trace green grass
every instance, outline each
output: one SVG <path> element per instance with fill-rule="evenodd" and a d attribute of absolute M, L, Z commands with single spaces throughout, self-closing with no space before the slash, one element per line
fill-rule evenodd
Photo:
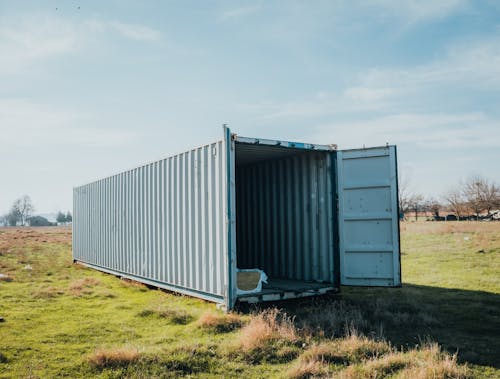
<path fill-rule="evenodd" d="M 226 341 L 234 338 L 234 333 L 214 334 L 196 326 L 194 321 L 207 311 L 214 311 L 214 304 L 189 297 L 170 294 L 132 282 L 128 282 L 72 263 L 69 231 L 44 229 L 42 234 L 26 230 L 15 233 L 11 230 L 0 230 L 0 265 L 0 273 L 6 273 L 14 279 L 10 282 L 0 282 L 0 314 L 5 320 L 0 326 L 0 378 L 23 377 L 89 377 L 116 378 L 124 376 L 141 377 L 161 376 L 171 377 L 208 370 L 216 377 L 219 372 L 234 376 L 243 369 L 258 378 L 258 368 L 216 357 L 218 347 Z M 129 366 L 110 369 L 96 369 L 87 361 L 96 349 L 113 349 L 124 346 L 132 346 L 144 353 L 139 361 Z M 279 368 L 268 367 L 273 372 L 278 372 Z M 89 283 L 79 290 L 82 281 Z M 28 264 L 33 270 L 24 270 Z"/>
<path fill-rule="evenodd" d="M 262 322 L 262 316 L 245 314 L 226 320 L 213 304 L 192 298 L 170 294 L 72 264 L 70 232 L 63 229 L 0 229 L 0 273 L 8 275 L 11 281 L 0 281 L 0 337 L 0 378 L 23 377 L 93 377 L 108 378 L 131 377 L 244 377 L 253 378 L 294 376 L 287 370 L 304 362 L 319 373 L 345 373 L 346 377 L 360 377 L 376 369 L 386 373 L 377 377 L 404 375 L 411 367 L 405 366 L 428 350 L 414 350 L 415 346 L 434 341 L 451 354 L 458 353 L 458 361 L 469 366 L 474 377 L 500 377 L 500 248 L 500 223 L 413 223 L 402 226 L 402 247 L 403 287 L 398 289 L 374 288 L 343 288 L 340 295 L 278 304 L 293 322 L 297 330 L 284 329 L 280 321 Z M 371 357 L 375 350 L 330 353 L 347 357 L 345 361 L 328 363 L 307 360 L 318 344 L 335 348 L 349 344 L 349 329 L 363 334 L 379 348 L 375 340 L 385 339 L 383 350 L 394 352 L 377 360 Z M 262 342 L 272 347 L 270 356 L 263 347 L 247 349 L 248 341 L 241 340 L 263 333 L 260 328 L 268 328 L 269 339 Z M 390 359 L 403 361 L 390 367 Z M 252 310 L 258 312 L 268 307 L 264 305 Z M 403 348 L 403 354 L 393 351 Z"/>
<path fill-rule="evenodd" d="M 342 297 L 362 308 L 364 300 L 369 299 L 367 318 L 371 320 L 373 328 L 377 322 L 384 323 L 384 336 L 397 345 L 412 346 L 422 340 L 438 341 L 449 352 L 458 352 L 459 361 L 469 363 L 478 377 L 500 377 L 500 223 L 407 223 L 402 229 L 402 273 L 404 286 L 400 289 L 343 289 Z M 377 309 L 376 302 L 383 304 L 383 309 Z"/>

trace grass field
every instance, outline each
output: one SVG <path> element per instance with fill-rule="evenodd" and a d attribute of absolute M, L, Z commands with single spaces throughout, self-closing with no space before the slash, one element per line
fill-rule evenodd
<path fill-rule="evenodd" d="M 61 228 L 0 229 L 0 378 L 26 377 L 37 378 L 69 377 L 132 378 L 167 377 L 240 377 L 251 378 L 274 377 L 305 378 L 310 376 L 348 378 L 500 378 L 500 223 L 428 223 L 402 224 L 402 251 L 403 287 L 398 289 L 370 288 L 342 288 L 340 295 L 264 306 L 235 314 L 225 315 L 217 311 L 212 303 L 152 289 L 72 264 L 70 230 Z"/>

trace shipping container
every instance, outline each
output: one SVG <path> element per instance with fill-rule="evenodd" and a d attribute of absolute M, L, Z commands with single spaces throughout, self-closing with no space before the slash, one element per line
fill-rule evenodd
<path fill-rule="evenodd" d="M 229 310 L 238 302 L 254 302 L 287 299 L 322 294 L 339 289 L 341 285 L 366 286 L 401 286 L 396 146 L 389 146 L 340 151 L 333 145 L 323 145 L 243 137 L 234 134 L 225 126 L 222 140 L 74 188 L 73 204 L 73 261 L 102 271 L 169 290 L 202 298 L 219 303 Z"/>

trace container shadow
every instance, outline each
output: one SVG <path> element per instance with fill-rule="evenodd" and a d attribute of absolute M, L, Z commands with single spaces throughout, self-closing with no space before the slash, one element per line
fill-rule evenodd
<path fill-rule="evenodd" d="M 342 287 L 341 293 L 310 298 L 260 304 L 242 308 L 242 312 L 251 312 L 273 307 L 278 307 L 294 318 L 298 327 L 305 329 L 314 335 L 329 337 L 345 335 L 351 328 L 368 335 L 386 339 L 396 347 L 409 348 L 427 342 L 437 342 L 446 350 L 453 354 L 457 353 L 459 361 L 500 368 L 500 295 L 488 292 L 407 284 L 400 288 L 380 288 Z"/>

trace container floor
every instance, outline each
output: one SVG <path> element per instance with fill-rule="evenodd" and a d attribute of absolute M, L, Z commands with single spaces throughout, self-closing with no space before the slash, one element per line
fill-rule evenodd
<path fill-rule="evenodd" d="M 274 301 L 319 295 L 334 291 L 335 293 L 339 290 L 330 283 L 322 283 L 291 280 L 269 278 L 267 284 L 263 284 L 263 288 L 261 292 L 251 294 L 239 295 L 237 299 L 241 302 L 254 303 L 265 301 Z"/>

